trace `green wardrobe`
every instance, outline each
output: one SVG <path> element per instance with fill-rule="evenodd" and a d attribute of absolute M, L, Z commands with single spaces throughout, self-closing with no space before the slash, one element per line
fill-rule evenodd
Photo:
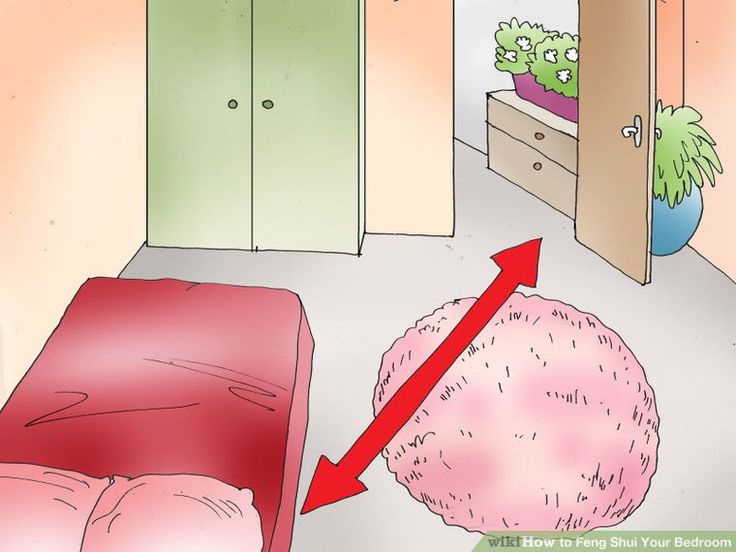
<path fill-rule="evenodd" d="M 193 248 L 358 252 L 363 232 L 363 134 L 362 127 L 363 9 L 360 0 L 148 0 L 148 245 Z"/>

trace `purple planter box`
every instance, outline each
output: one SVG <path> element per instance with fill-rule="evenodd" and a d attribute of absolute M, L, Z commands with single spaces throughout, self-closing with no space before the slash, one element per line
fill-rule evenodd
<path fill-rule="evenodd" d="M 533 75 L 529 72 L 523 74 L 513 75 L 513 79 L 517 95 L 521 98 L 531 102 L 560 116 L 572 122 L 578 122 L 578 102 L 577 98 L 569 98 L 553 91 L 546 91 L 543 86 L 537 83 Z"/>

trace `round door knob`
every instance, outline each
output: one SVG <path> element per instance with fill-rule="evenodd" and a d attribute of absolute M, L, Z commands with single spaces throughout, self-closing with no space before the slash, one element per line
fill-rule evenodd
<path fill-rule="evenodd" d="M 262 106 L 266 109 L 272 109 L 274 106 L 274 102 L 272 101 L 273 100 L 267 99 L 262 102 Z"/>
<path fill-rule="evenodd" d="M 540 132 L 536 132 L 534 136 L 535 136 L 535 139 L 540 141 L 544 139 L 545 137 L 545 135 L 544 134 Z"/>
<path fill-rule="evenodd" d="M 542 164 L 539 162 L 535 162 L 533 165 L 534 170 L 539 171 L 542 169 Z"/>
<path fill-rule="evenodd" d="M 231 109 L 235 109 L 238 107 L 238 103 L 237 100 L 233 99 L 230 99 L 228 103 L 228 107 Z"/>

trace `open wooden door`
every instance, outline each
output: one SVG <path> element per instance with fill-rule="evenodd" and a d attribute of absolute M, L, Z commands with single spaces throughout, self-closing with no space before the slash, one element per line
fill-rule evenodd
<path fill-rule="evenodd" d="M 576 238 L 623 272 L 642 284 L 651 280 L 651 220 L 655 103 L 655 0 L 618 0 L 614 2 L 595 0 L 580 0 L 580 28 L 578 180 L 576 210 Z"/>

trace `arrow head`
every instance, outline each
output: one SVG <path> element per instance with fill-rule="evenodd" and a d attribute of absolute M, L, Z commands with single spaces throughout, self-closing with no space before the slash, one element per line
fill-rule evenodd
<path fill-rule="evenodd" d="M 359 494 L 368 490 L 357 478 L 350 474 L 338 464 L 333 464 L 326 456 L 321 456 L 307 494 L 301 513 L 303 515 L 323 506 L 328 505 Z"/>
<path fill-rule="evenodd" d="M 529 287 L 535 287 L 537 282 L 538 267 L 542 238 L 538 238 L 500 252 L 492 256 L 492 258 L 505 274 L 506 273 L 515 278 L 519 284 Z"/>

